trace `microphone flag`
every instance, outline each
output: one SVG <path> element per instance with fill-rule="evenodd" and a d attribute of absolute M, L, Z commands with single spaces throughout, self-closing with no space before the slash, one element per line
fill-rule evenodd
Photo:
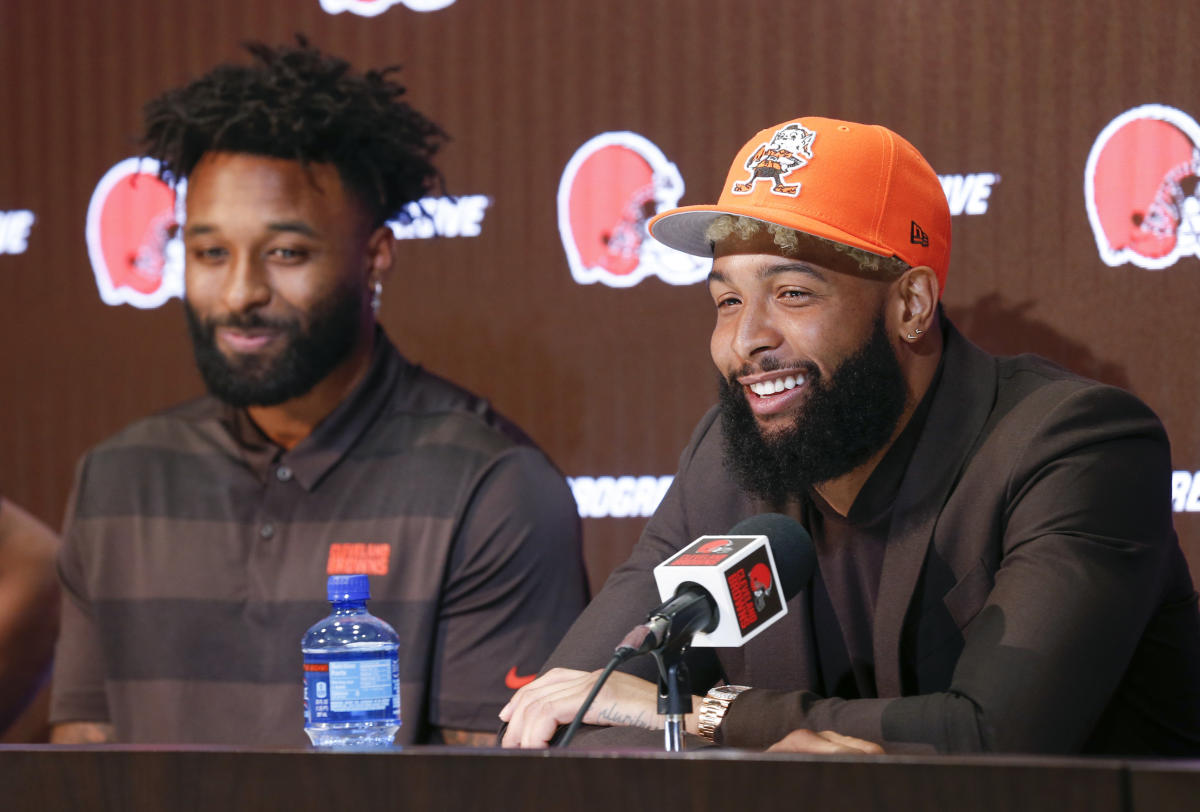
<path fill-rule="evenodd" d="M 697 585 L 711 596 L 717 608 L 718 622 L 713 631 L 696 633 L 692 639 L 692 646 L 711 647 L 740 647 L 788 613 L 769 539 L 763 535 L 701 536 L 654 568 L 654 575 L 661 599 L 667 601 L 689 584 Z"/>

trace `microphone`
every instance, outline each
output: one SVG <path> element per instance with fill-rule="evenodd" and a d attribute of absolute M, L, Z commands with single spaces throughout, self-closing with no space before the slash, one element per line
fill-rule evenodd
<path fill-rule="evenodd" d="M 659 713 L 666 716 L 664 731 L 667 751 L 680 751 L 682 744 L 683 717 L 691 708 L 689 681 L 681 650 L 689 644 L 701 646 L 740 646 L 786 615 L 786 603 L 811 581 L 816 565 L 816 552 L 810 535 L 797 521 L 781 514 L 762 514 L 739 522 L 725 536 L 702 536 L 653 569 L 663 604 L 650 612 L 646 622 L 634 628 L 615 650 L 559 742 L 559 748 L 567 746 L 604 683 L 619 664 L 639 654 L 653 653 L 659 664 Z"/>
<path fill-rule="evenodd" d="M 614 652 L 622 660 L 651 651 L 685 646 L 734 647 L 743 645 L 787 614 L 786 603 L 810 582 L 816 566 L 816 552 L 810 535 L 795 519 L 779 514 L 762 514 L 741 521 L 723 536 L 702 536 L 655 568 L 654 573 L 663 603 L 649 613 L 647 621 L 631 631 Z"/>

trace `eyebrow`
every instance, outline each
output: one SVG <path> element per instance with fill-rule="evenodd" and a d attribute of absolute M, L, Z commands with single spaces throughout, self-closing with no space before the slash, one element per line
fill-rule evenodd
<path fill-rule="evenodd" d="M 824 272 L 808 264 L 797 262 L 770 266 L 758 271 L 758 278 L 765 279 L 785 273 L 801 273 L 809 275 L 820 281 L 826 281 L 826 276 Z M 707 280 L 709 284 L 715 282 L 728 283 L 727 276 L 714 268 L 708 275 Z"/>
<path fill-rule="evenodd" d="M 216 231 L 214 226 L 202 224 L 187 224 L 184 230 L 184 234 L 189 236 L 198 235 L 202 235 L 212 233 Z"/>
<path fill-rule="evenodd" d="M 267 227 L 271 232 L 296 233 L 315 238 L 319 236 L 317 231 L 303 221 L 281 221 L 269 223 Z M 194 236 L 215 233 L 218 228 L 209 224 L 199 223 L 201 224 L 189 225 L 185 228 L 185 235 Z"/>
<path fill-rule="evenodd" d="M 312 237 L 318 237 L 317 231 L 303 221 L 282 221 L 268 224 L 268 229 L 272 231 L 281 232 L 292 232 L 301 234 Z"/>

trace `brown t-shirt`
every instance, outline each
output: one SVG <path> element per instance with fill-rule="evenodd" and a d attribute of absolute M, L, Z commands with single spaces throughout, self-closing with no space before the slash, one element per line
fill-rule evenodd
<path fill-rule="evenodd" d="M 324 584 L 330 573 L 367 572 L 371 577 L 370 611 L 395 627 L 400 639 L 402 721 L 397 743 L 422 742 L 431 726 L 492 731 L 518 677 L 534 673 L 587 600 L 577 511 L 564 478 L 516 427 L 492 411 L 485 401 L 405 361 L 380 331 L 370 370 L 360 386 L 300 444 L 286 452 L 270 443 L 243 413 L 206 397 L 135 423 L 88 454 L 80 464 L 68 513 L 60 569 L 66 595 L 53 687 L 52 721 L 109 721 L 120 741 L 304 746 L 300 641 L 307 628 L 329 613 Z"/>

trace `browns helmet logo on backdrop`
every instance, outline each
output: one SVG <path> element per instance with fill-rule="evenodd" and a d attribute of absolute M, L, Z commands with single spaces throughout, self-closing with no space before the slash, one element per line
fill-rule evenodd
<path fill-rule="evenodd" d="M 440 10 L 453 4 L 456 0 L 320 0 L 320 7 L 329 14 L 338 14 L 344 11 L 348 11 L 359 16 L 372 17 L 379 15 L 396 5 L 402 4 L 411 10 L 419 12 L 428 12 Z"/>
<path fill-rule="evenodd" d="M 93 191 L 87 212 L 85 232 L 89 256 L 101 298 L 108 305 L 128 304 L 143 309 L 157 308 L 171 298 L 183 296 L 183 245 L 176 226 L 183 221 L 182 204 L 185 183 L 180 183 L 175 191 L 158 176 L 159 162 L 148 158 L 126 158 L 110 168 Z"/>
<path fill-rule="evenodd" d="M 1087 211 L 1101 257 L 1110 267 L 1130 263 L 1145 269 L 1163 269 L 1188 256 L 1200 256 L 1200 124 L 1179 109 L 1150 103 L 1127 111 L 1110 122 L 1098 136 L 1090 152 L 1085 169 L 1085 196 Z"/>
<path fill-rule="evenodd" d="M 570 158 L 561 176 L 557 199 L 559 230 L 573 278 L 580 284 L 602 283 L 614 287 L 631 287 L 653 274 L 672 285 L 692 284 L 707 278 L 710 261 L 674 251 L 650 239 L 645 225 L 657 212 L 676 207 L 685 187 L 679 171 L 653 142 L 633 132 L 605 132 L 588 140 Z"/>

